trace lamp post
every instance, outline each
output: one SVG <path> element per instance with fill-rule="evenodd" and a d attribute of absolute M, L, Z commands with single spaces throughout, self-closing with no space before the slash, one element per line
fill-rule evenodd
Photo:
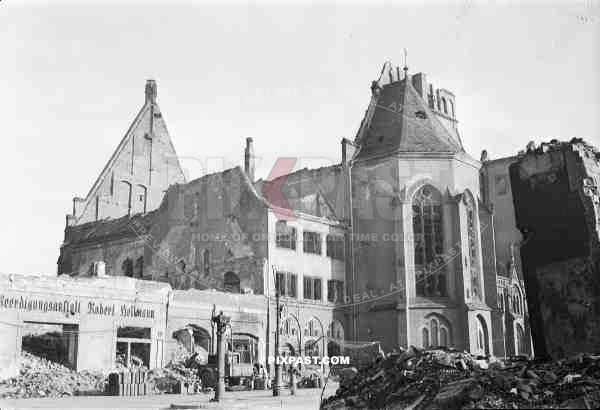
<path fill-rule="evenodd" d="M 280 347 L 280 340 L 279 336 L 280 330 L 281 308 L 280 303 L 280 295 L 279 284 L 277 280 L 277 275 L 274 271 L 275 277 L 275 285 L 276 307 L 276 318 L 275 341 L 275 379 L 273 385 L 273 396 L 280 396 L 282 374 L 281 373 L 281 364 L 279 363 Z"/>
<path fill-rule="evenodd" d="M 215 393 L 214 401 L 218 403 L 224 394 L 225 388 L 225 344 L 226 340 L 224 336 L 228 325 L 230 322 L 230 317 L 224 315 L 222 311 L 217 315 L 213 314 L 211 321 L 216 324 L 217 332 L 217 348 L 218 370 L 218 377 L 217 386 Z"/>

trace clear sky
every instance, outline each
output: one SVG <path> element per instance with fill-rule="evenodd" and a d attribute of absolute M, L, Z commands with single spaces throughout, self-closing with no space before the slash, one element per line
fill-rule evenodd
<path fill-rule="evenodd" d="M 0 116 L 2 123 L 0 266 L 1 272 L 54 274 L 65 223 L 74 196 L 85 196 L 142 105 L 145 79 L 154 77 L 158 84 L 158 99 L 177 150 L 183 161 L 191 179 L 205 171 L 243 162 L 244 137 L 253 136 L 260 163 L 257 175 L 265 178 L 277 157 L 298 157 L 300 166 L 340 161 L 340 138 L 353 138 L 369 100 L 371 81 L 376 79 L 386 59 L 403 66 L 403 49 L 407 48 L 409 72 L 424 71 L 434 86 L 451 90 L 456 96 L 456 111 L 465 148 L 477 159 L 485 147 L 492 158 L 514 154 L 529 142 L 578 136 L 600 146 L 600 0 L 519 3 L 470 1 L 452 2 L 274 2 L 254 5 L 238 2 L 155 2 L 150 5 L 135 1 L 39 2 L 0 0 Z"/>

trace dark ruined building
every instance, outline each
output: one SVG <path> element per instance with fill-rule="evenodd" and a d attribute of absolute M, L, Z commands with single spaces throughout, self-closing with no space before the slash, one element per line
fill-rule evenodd
<path fill-rule="evenodd" d="M 600 349 L 600 275 L 599 219 L 600 153 L 581 140 L 574 139 L 567 143 L 554 140 L 536 147 L 532 144 L 528 145 L 527 150 L 510 168 L 510 172 L 517 226 L 524 235 L 521 253 L 525 283 L 527 291 L 533 342 L 536 355 L 558 357 L 581 351 L 596 352 Z"/>

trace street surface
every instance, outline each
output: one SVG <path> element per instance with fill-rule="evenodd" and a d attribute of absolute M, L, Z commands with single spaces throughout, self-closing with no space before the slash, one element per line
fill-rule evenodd
<path fill-rule="evenodd" d="M 22 399 L 0 400 L 0 410 L 51 409 L 61 410 L 66 409 L 113 409 L 118 410 L 133 409 L 156 410 L 179 409 L 191 409 L 195 408 L 219 410 L 240 409 L 251 409 L 255 410 L 268 409 L 286 409 L 311 410 L 319 408 L 321 389 L 298 389 L 296 396 L 291 396 L 288 389 L 283 389 L 280 397 L 272 397 L 272 391 L 226 392 L 221 403 L 210 403 L 213 394 L 183 395 L 155 395 L 131 397 L 111 396 L 82 396 L 59 398 Z M 329 383 L 323 397 L 334 394 L 338 383 Z"/>

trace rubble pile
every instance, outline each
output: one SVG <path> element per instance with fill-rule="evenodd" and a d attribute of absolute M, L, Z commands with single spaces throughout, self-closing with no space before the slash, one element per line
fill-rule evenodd
<path fill-rule="evenodd" d="M 20 373 L 18 377 L 0 380 L 0 398 L 58 397 L 76 395 L 85 392 L 99 392 L 104 391 L 105 377 L 102 373 L 86 372 L 76 372 L 64 366 L 26 352 L 22 352 Z"/>
<path fill-rule="evenodd" d="M 148 374 L 148 382 L 152 384 L 155 393 L 161 394 L 164 393 L 175 393 L 180 385 L 200 385 L 201 383 L 196 368 L 186 366 L 186 362 L 174 361 L 168 364 L 163 368 L 151 369 Z"/>
<path fill-rule="evenodd" d="M 539 362 L 523 360 L 482 360 L 467 353 L 449 350 L 420 350 L 412 347 L 406 351 L 388 354 L 385 358 L 379 358 L 371 365 L 355 372 L 346 372 L 341 378 L 339 387 L 335 395 L 324 400 L 322 408 L 326 410 L 355 408 L 430 410 L 494 408 L 600 408 L 600 355 L 581 354 L 572 358 L 551 362 Z"/>

